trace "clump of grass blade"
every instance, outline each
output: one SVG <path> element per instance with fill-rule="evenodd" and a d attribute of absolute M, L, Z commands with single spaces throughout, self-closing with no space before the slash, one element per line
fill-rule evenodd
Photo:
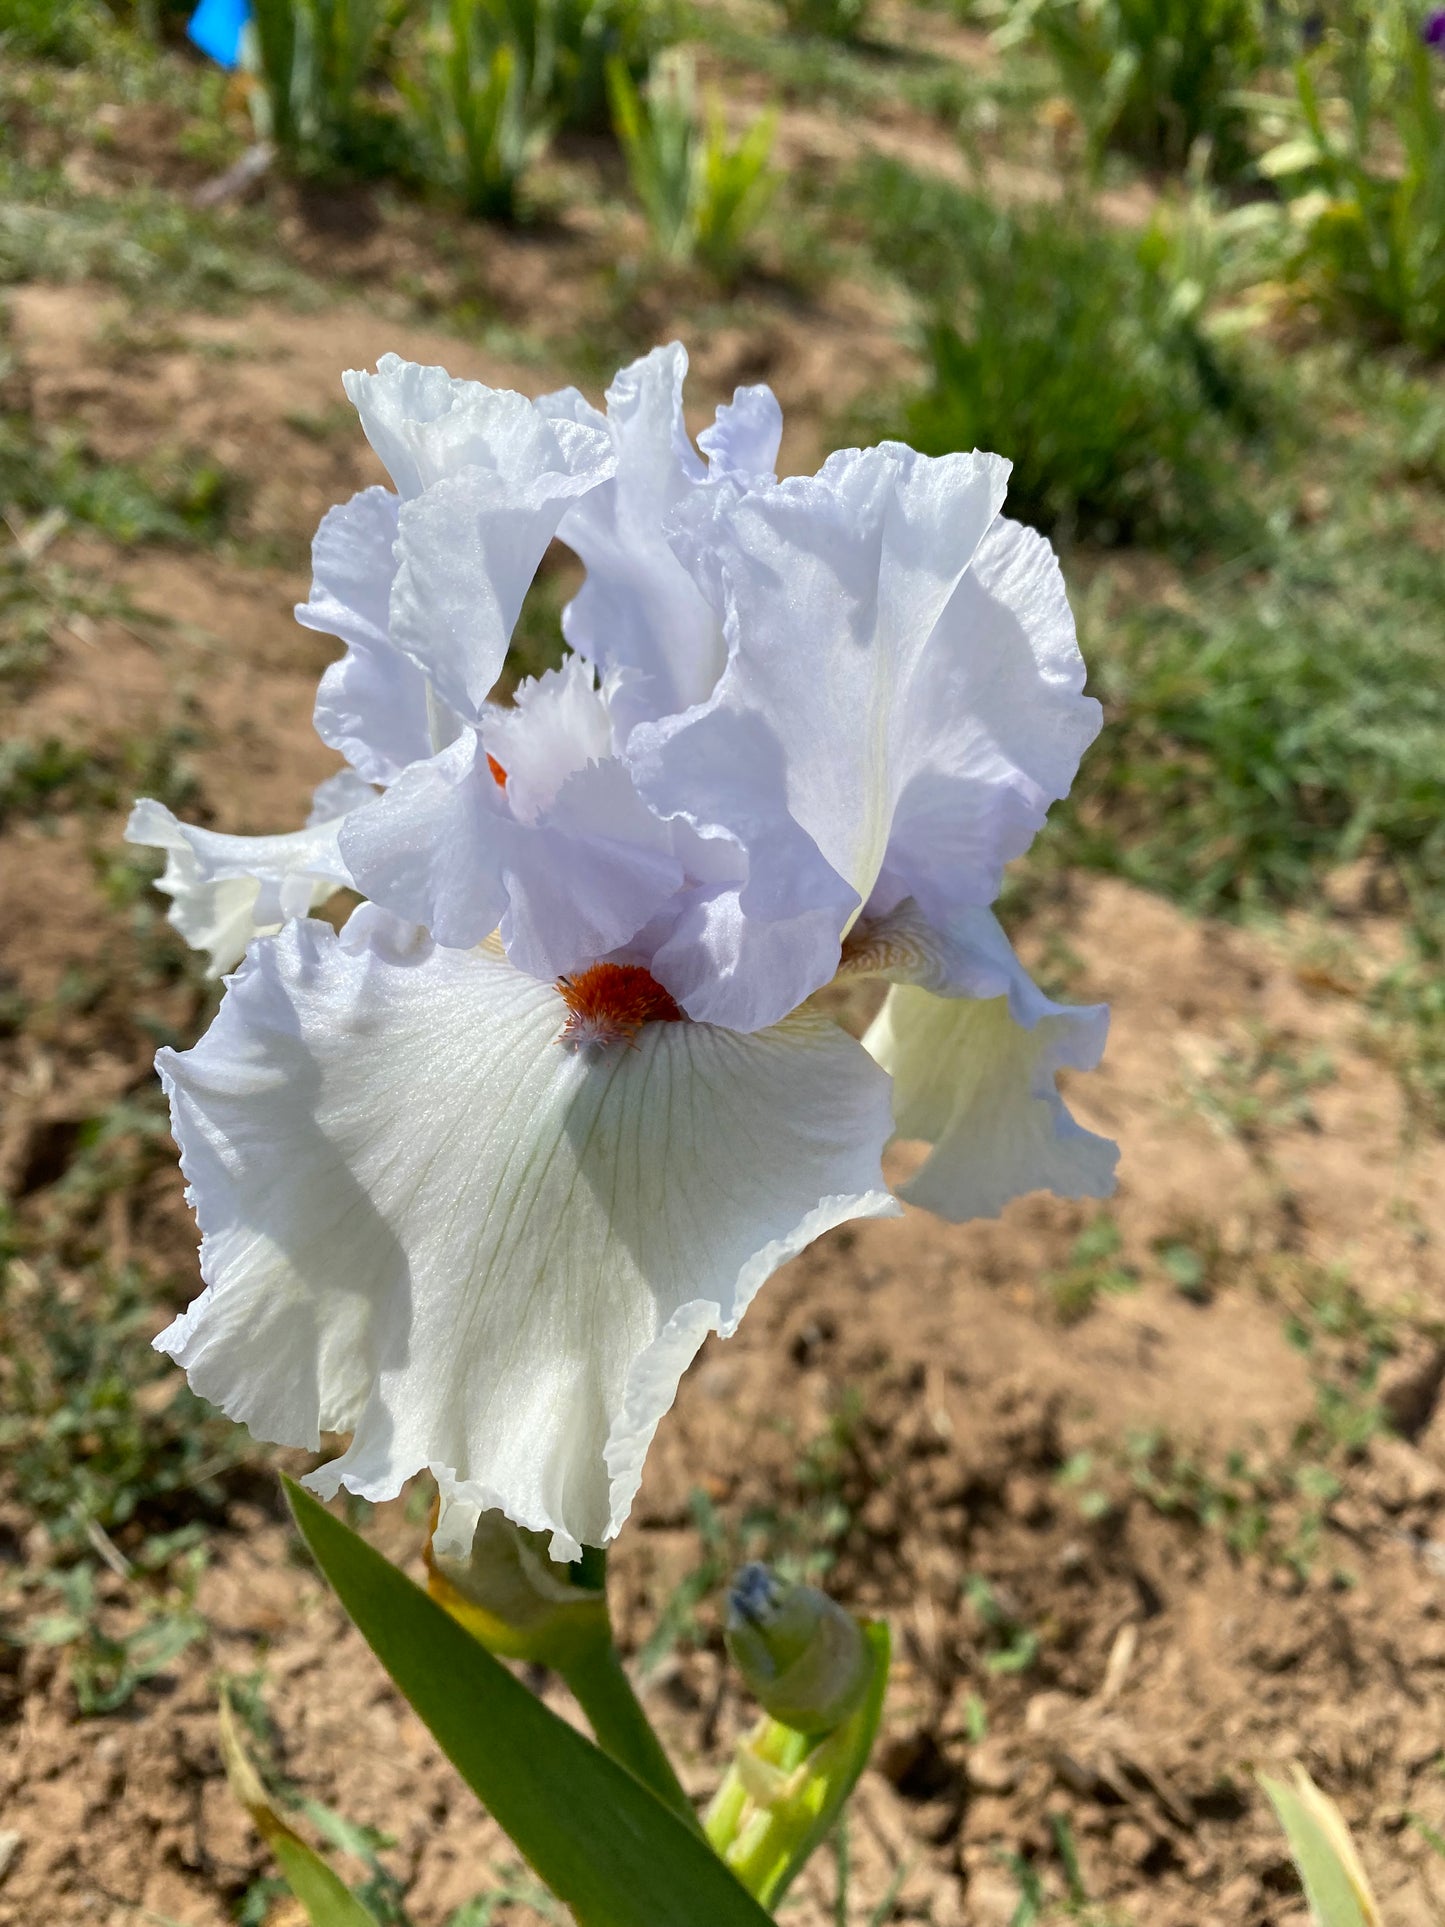
<path fill-rule="evenodd" d="M 544 109 L 529 95 L 527 70 L 515 47 L 495 35 L 493 12 L 485 0 L 450 0 L 446 46 L 429 51 L 421 81 L 403 81 L 426 176 L 452 187 L 472 214 L 503 219 L 515 217 L 519 184 L 524 171 L 545 145 L 549 131 Z"/>
<path fill-rule="evenodd" d="M 378 90 L 394 38 L 415 0 L 253 0 L 253 25 L 262 86 L 263 130 L 294 161 L 315 170 L 376 174 L 388 171 L 399 161 L 397 117 Z"/>
<path fill-rule="evenodd" d="M 1180 170 L 1200 142 L 1207 142 L 1219 171 L 1235 170 L 1247 160 L 1246 121 L 1238 91 L 1262 66 L 1266 52 L 1256 0 L 1013 0 L 1000 38 L 1006 43 L 1029 36 L 1051 55 L 1096 156 L 1113 146 L 1151 165 Z"/>
<path fill-rule="evenodd" d="M 494 41 L 512 46 L 523 69 L 528 98 L 559 130 L 604 134 L 612 129 L 606 73 L 609 62 L 620 61 L 633 81 L 640 81 L 672 36 L 671 9 L 655 0 L 482 0 Z"/>
<path fill-rule="evenodd" d="M 1383 334 L 1434 355 L 1445 352 L 1445 61 L 1422 41 L 1418 19 L 1402 5 L 1352 0 L 1336 13 L 1320 48 L 1296 66 L 1298 124 L 1292 136 L 1265 155 L 1260 167 L 1289 187 L 1294 238 L 1289 268 L 1306 290 L 1325 304 L 1352 313 Z"/>
<path fill-rule="evenodd" d="M 845 42 L 855 41 L 861 37 L 871 8 L 871 0 L 778 0 L 788 30 L 795 34 Z"/>
<path fill-rule="evenodd" d="M 681 55 L 659 62 L 642 92 L 619 61 L 607 69 L 615 126 L 634 190 L 646 214 L 660 254 L 680 264 L 699 262 L 724 284 L 735 282 L 747 262 L 753 233 L 776 188 L 779 176 L 770 163 L 777 118 L 769 112 L 755 119 L 735 142 L 729 138 L 719 107 L 712 102 L 704 119 L 698 115 L 692 65 Z"/>
<path fill-rule="evenodd" d="M 1244 519 L 1236 482 L 1241 432 L 1253 426 L 1252 400 L 1228 357 L 1204 325 L 1197 289 L 1182 290 L 1169 271 L 1167 238 L 1153 229 L 1141 239 L 1117 233 L 1073 206 L 1005 209 L 940 183 L 923 183 L 892 163 L 880 163 L 862 188 L 878 249 L 932 304 L 923 340 L 930 380 L 903 410 L 903 437 L 928 454 L 977 447 L 1006 449 L 1014 460 L 1010 512 L 1066 541 L 1082 536 L 1101 543 L 1156 542 L 1194 550 L 1237 533 Z"/>

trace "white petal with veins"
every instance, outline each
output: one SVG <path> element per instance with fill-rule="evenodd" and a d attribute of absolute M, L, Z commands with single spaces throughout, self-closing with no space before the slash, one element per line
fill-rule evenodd
<path fill-rule="evenodd" d="M 646 1025 L 635 1046 L 569 1053 L 556 1044 L 565 1011 L 556 993 L 486 955 L 423 949 L 411 963 L 344 947 L 325 925 L 301 923 L 251 954 L 200 1046 L 159 1060 L 201 1228 L 204 1293 L 159 1342 L 184 1365 L 194 1387 L 263 1437 L 315 1448 L 322 1429 L 352 1430 L 350 1449 L 310 1478 L 317 1490 L 392 1496 L 412 1473 L 431 1466 L 449 1502 L 445 1536 L 464 1542 L 478 1510 L 498 1505 L 522 1525 L 551 1531 L 555 1558 L 613 1537 L 628 1513 L 652 1434 L 706 1331 L 731 1332 L 766 1276 L 820 1232 L 847 1219 L 896 1211 L 881 1183 L 879 1153 L 890 1126 L 886 1082 L 861 1049 L 831 1024 L 803 1017 L 755 1038 L 680 1022 Z"/>

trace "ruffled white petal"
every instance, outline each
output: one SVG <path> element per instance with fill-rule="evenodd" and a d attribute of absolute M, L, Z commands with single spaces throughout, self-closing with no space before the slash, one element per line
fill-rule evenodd
<path fill-rule="evenodd" d="M 608 390 L 606 423 L 617 450 L 617 475 L 570 510 L 558 534 L 586 563 L 586 581 L 563 615 L 563 631 L 570 645 L 607 674 L 628 671 L 612 707 L 620 743 L 637 720 L 674 713 L 706 698 L 716 682 L 726 656 L 718 620 L 670 549 L 664 519 L 704 481 L 705 470 L 687 435 L 681 398 L 688 357 L 679 343 L 655 350 L 619 373 Z M 574 389 L 541 399 L 540 409 L 590 425 L 602 420 Z"/>
<path fill-rule="evenodd" d="M 393 550 L 397 534 L 399 500 L 389 490 L 374 486 L 327 513 L 312 544 L 313 582 L 309 600 L 296 608 L 297 620 L 308 628 L 339 637 L 347 644 L 346 653 L 322 674 L 313 718 L 318 734 L 370 782 L 387 784 L 413 761 L 432 755 L 425 674 L 393 644 L 390 634 L 390 598 L 396 567 Z"/>
<path fill-rule="evenodd" d="M 1000 516 L 992 523 L 918 659 L 908 695 L 904 781 L 898 786 L 883 868 L 892 885 L 915 897 L 931 917 L 944 921 L 962 904 L 986 904 L 996 898 L 1006 864 L 1026 851 L 1052 803 L 1068 794 L 1082 756 L 1101 726 L 1101 706 L 1082 693 L 1086 675 L 1060 566 L 1049 543 L 1035 531 Z"/>
<path fill-rule="evenodd" d="M 881 1186 L 879 1156 L 889 1125 L 886 1080 L 835 1026 L 805 1018 L 751 1039 L 687 1023 L 648 1025 L 633 1048 L 571 1053 L 556 1044 L 565 1012 L 556 994 L 488 956 L 421 948 L 410 963 L 344 947 L 326 926 L 299 923 L 253 953 L 200 1046 L 159 1059 L 201 1229 L 205 1293 L 157 1342 L 184 1365 L 194 1387 L 264 1437 L 314 1447 L 322 1429 L 352 1429 L 350 1449 L 311 1479 L 326 1494 L 342 1485 L 378 1500 L 430 1465 L 448 1499 L 449 1536 L 464 1542 L 478 1510 L 498 1505 L 522 1525 L 551 1531 L 555 1558 L 610 1539 L 628 1514 L 650 1438 L 703 1334 L 731 1331 L 768 1273 L 830 1225 L 896 1209 Z"/>
<path fill-rule="evenodd" d="M 712 726 L 686 733 L 687 754 L 670 744 L 665 755 L 653 753 L 647 726 L 633 733 L 628 758 L 641 793 L 677 810 L 676 820 L 723 857 L 722 875 L 708 888 L 692 892 L 650 961 L 653 972 L 693 1018 L 748 1032 L 774 1023 L 832 977 L 838 960 L 840 936 L 859 900 L 788 812 L 787 777 L 778 738 L 761 715 L 728 713 Z"/>
<path fill-rule="evenodd" d="M 294 833 L 255 837 L 228 835 L 180 822 L 169 809 L 152 799 L 142 799 L 133 808 L 124 833 L 128 842 L 166 851 L 166 867 L 156 886 L 173 900 L 167 919 L 192 948 L 207 952 L 211 976 L 221 976 L 238 962 L 254 937 L 276 931 L 289 918 L 304 916 L 352 879 L 339 851 L 339 833 L 348 813 L 374 803 L 375 791 L 347 771 L 319 786 L 307 827 Z"/>
<path fill-rule="evenodd" d="M 567 778 L 590 763 L 611 756 L 614 747 L 608 705 L 588 663 L 571 656 L 562 666 L 521 682 L 511 707 L 489 705 L 480 726 L 484 745 L 505 773 L 508 800 L 516 817 L 531 823 L 554 799 Z"/>
<path fill-rule="evenodd" d="M 714 424 L 698 436 L 699 446 L 708 458 L 709 473 L 713 478 L 732 477 L 764 482 L 774 480 L 783 427 L 782 409 L 771 389 L 763 384 L 736 389 L 732 403 L 719 406 Z"/>
<path fill-rule="evenodd" d="M 341 847 L 362 892 L 399 916 L 424 926 L 445 946 L 461 949 L 481 942 L 498 929 L 517 966 L 547 980 L 607 955 L 641 929 L 683 885 L 684 873 L 673 852 L 674 834 L 638 799 L 627 771 L 614 759 L 588 765 L 567 778 L 547 809 L 530 822 L 519 821 L 490 768 L 479 732 L 469 729 L 440 755 L 405 772 L 374 807 L 347 823 Z"/>
<path fill-rule="evenodd" d="M 493 394 L 486 445 L 470 448 L 471 464 L 436 481 L 400 507 L 389 615 L 391 640 L 425 672 L 438 697 L 461 719 L 477 722 L 501 672 L 513 629 L 541 559 L 569 508 L 604 482 L 616 466 L 610 440 L 594 429 L 548 419 L 519 395 Z"/>
<path fill-rule="evenodd" d="M 893 1077 L 897 1135 L 929 1142 L 935 1148 L 901 1192 L 906 1199 L 954 1221 L 996 1216 L 1012 1198 L 1040 1189 L 1068 1198 L 1109 1196 L 1113 1189 L 1118 1146 L 1078 1125 L 1063 1103 L 1055 1082 L 1061 1068 L 1094 1069 L 1102 1054 L 1109 1025 L 1106 1006 L 1058 1006 L 1034 985 L 990 911 L 966 912 L 933 941 L 917 927 L 895 931 L 873 967 L 896 980 L 863 1045 Z M 926 990 L 912 976 L 940 987 Z"/>
<path fill-rule="evenodd" d="M 660 726 L 667 775 L 682 784 L 699 736 L 729 731 L 731 717 L 764 717 L 782 746 L 789 811 L 863 903 L 880 874 L 900 797 L 929 761 L 937 737 L 963 720 L 957 699 L 941 719 L 936 712 L 940 677 L 933 664 L 936 625 L 1000 506 L 1008 470 L 999 458 L 974 454 L 930 459 L 894 444 L 834 456 L 816 478 L 797 478 L 734 498 L 728 490 L 695 494 L 678 514 L 677 547 L 699 581 L 721 595 L 730 649 L 728 668 L 705 715 Z"/>
<path fill-rule="evenodd" d="M 832 977 L 842 935 L 880 878 L 900 797 L 928 768 L 935 739 L 963 726 L 957 696 L 944 717 L 935 713 L 941 675 L 926 659 L 941 615 L 998 509 L 1008 465 L 983 455 L 924 458 L 894 444 L 832 458 L 819 475 L 753 491 L 729 484 L 694 492 L 674 513 L 674 547 L 725 619 L 729 663 L 711 699 L 692 713 L 641 726 L 627 742 L 641 792 L 658 813 L 730 831 L 747 853 L 747 887 L 730 910 L 680 936 L 666 967 L 700 984 L 726 982 L 726 1004 L 700 1006 L 696 1014 L 728 1022 L 743 1008 L 763 1024 Z M 770 931 L 765 970 L 751 959 L 749 902 L 773 904 L 783 919 L 791 897 L 800 913 L 795 929 Z M 711 948 L 717 934 L 744 939 L 723 957 Z M 684 934 L 695 938 L 695 955 L 679 954 Z M 770 983 L 766 976 L 784 954 L 787 965 Z M 827 904 L 838 911 L 834 920 L 815 914 Z M 976 901 L 992 895 L 978 881 Z"/>
<path fill-rule="evenodd" d="M 520 448 L 534 438 L 539 418 L 535 404 L 517 393 L 450 376 L 444 368 L 411 363 L 392 353 L 380 357 L 375 374 L 351 369 L 343 377 L 344 389 L 358 412 L 364 432 L 404 500 L 411 499 L 436 482 L 470 467 L 504 473 Z M 596 429 L 569 422 L 557 427 L 554 446 L 564 452 L 563 468 L 582 468 L 590 453 L 599 453 L 605 440 Z"/>

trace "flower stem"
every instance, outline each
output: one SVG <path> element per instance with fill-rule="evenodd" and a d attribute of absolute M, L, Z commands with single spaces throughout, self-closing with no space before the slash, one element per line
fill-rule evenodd
<path fill-rule="evenodd" d="M 636 1695 L 610 1638 L 589 1643 L 562 1669 L 564 1678 L 586 1715 L 602 1749 L 639 1779 L 696 1831 L 702 1832 L 700 1821 Z"/>

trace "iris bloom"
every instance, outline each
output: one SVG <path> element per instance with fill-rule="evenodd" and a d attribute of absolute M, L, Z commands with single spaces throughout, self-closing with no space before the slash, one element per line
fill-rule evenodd
<path fill-rule="evenodd" d="M 534 402 L 392 358 L 345 384 L 390 479 L 327 514 L 314 543 L 314 588 L 298 619 L 347 645 L 320 681 L 315 727 L 348 763 L 295 834 L 246 840 L 185 827 L 154 802 L 138 804 L 129 834 L 166 851 L 173 922 L 231 975 L 218 1016 L 195 1049 L 158 1057 L 199 1227 L 205 1292 L 158 1340 L 202 1394 L 266 1439 L 315 1448 L 324 1429 L 352 1439 L 309 1483 L 383 1499 L 428 1467 L 443 1493 L 438 1548 L 464 1552 L 482 1508 L 549 1533 L 555 1558 L 610 1540 L 629 1513 L 650 1439 L 707 1332 L 731 1333 L 766 1277 L 830 1226 L 897 1213 L 880 1161 L 894 1133 L 933 1145 L 903 1194 L 954 1220 L 994 1214 L 1020 1193 L 1107 1194 L 1117 1153 L 1066 1113 L 1055 1073 L 1098 1062 L 1107 1012 L 1055 1005 L 1032 984 L 988 907 L 1098 730 L 1058 566 L 1041 537 L 1000 516 L 1009 464 L 988 453 L 925 458 L 896 443 L 838 453 L 814 477 L 775 480 L 781 413 L 767 388 L 741 388 L 693 448 L 681 415 L 684 351 L 674 345 L 621 372 L 601 414 L 570 389 Z M 587 574 L 562 620 L 569 657 L 499 706 L 491 698 L 526 591 L 552 538 L 571 545 Z M 833 979 L 874 973 L 893 986 L 861 1045 L 808 1002 Z M 340 884 L 364 897 L 339 934 L 307 913 Z"/>

